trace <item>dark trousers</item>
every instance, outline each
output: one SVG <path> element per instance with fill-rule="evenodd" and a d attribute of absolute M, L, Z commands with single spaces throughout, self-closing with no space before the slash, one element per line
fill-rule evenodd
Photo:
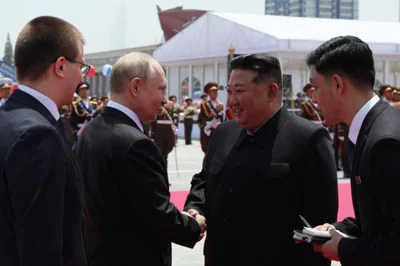
<path fill-rule="evenodd" d="M 193 125 L 193 118 L 188 118 L 184 119 L 184 125 L 185 139 L 185 143 L 186 145 L 191 144 L 192 131 Z"/>

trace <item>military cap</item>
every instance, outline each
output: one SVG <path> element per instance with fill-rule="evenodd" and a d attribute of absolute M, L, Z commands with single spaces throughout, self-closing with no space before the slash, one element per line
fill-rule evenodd
<path fill-rule="evenodd" d="M 12 86 L 14 82 L 13 83 L 12 79 L 8 78 L 4 78 L 0 79 L 0 88 L 6 88 L 10 89 Z"/>
<path fill-rule="evenodd" d="M 76 89 L 75 91 L 78 95 L 80 89 L 83 88 L 85 88 L 90 89 L 90 85 L 86 82 L 83 82 L 79 84 Z"/>
<path fill-rule="evenodd" d="M 207 95 L 210 91 L 218 90 L 218 84 L 215 82 L 211 82 L 207 83 L 204 87 L 204 91 Z"/>

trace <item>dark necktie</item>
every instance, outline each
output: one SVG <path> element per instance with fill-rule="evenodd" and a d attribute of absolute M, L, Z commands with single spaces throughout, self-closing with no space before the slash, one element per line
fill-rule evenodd
<path fill-rule="evenodd" d="M 354 151 L 355 149 L 355 144 L 349 139 L 348 138 L 347 146 L 347 148 L 346 146 L 349 162 L 350 170 L 351 170 L 353 162 Z"/>

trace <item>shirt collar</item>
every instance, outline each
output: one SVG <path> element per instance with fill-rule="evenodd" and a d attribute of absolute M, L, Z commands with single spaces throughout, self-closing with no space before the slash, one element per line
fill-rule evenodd
<path fill-rule="evenodd" d="M 107 107 L 110 107 L 118 110 L 122 112 L 130 118 L 131 118 L 140 129 L 143 133 L 144 132 L 143 127 L 141 123 L 137 114 L 130 109 L 125 106 L 114 101 L 111 100 L 107 103 Z"/>
<path fill-rule="evenodd" d="M 369 112 L 379 100 L 379 97 L 376 95 L 373 97 L 366 103 L 363 106 L 357 113 L 353 119 L 349 128 L 349 139 L 354 143 L 352 144 L 356 144 L 357 139 L 363 122 L 365 118 Z"/>
<path fill-rule="evenodd" d="M 57 121 L 59 120 L 60 116 L 57 106 L 50 98 L 38 91 L 27 86 L 23 85 L 18 85 L 18 89 L 30 95 L 40 102 L 43 106 L 45 106 L 55 119 Z"/>

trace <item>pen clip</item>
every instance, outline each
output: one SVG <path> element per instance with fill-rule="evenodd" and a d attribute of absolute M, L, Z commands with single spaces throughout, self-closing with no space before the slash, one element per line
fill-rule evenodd
<path fill-rule="evenodd" d="M 302 215 L 299 215 L 299 216 L 303 222 L 307 227 L 312 228 L 312 227 Z"/>

